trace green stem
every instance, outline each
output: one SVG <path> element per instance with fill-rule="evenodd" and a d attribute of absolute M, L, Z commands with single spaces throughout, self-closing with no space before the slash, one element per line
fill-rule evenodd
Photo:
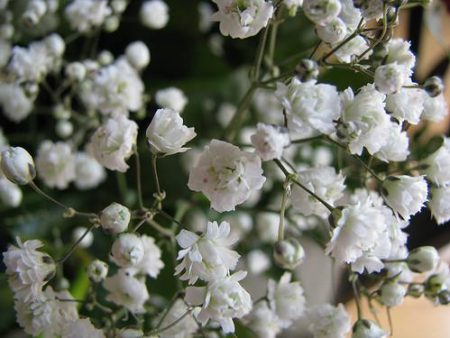
<path fill-rule="evenodd" d="M 73 244 L 69 251 L 60 259 L 55 263 L 59 264 L 63 264 L 71 255 L 84 238 L 92 231 L 95 226 L 95 224 L 93 224 L 83 233 L 81 237 L 79 237 L 77 241 Z"/>
<path fill-rule="evenodd" d="M 162 194 L 158 175 L 157 168 L 157 156 L 158 155 L 154 154 L 152 156 L 152 168 L 154 176 L 155 183 L 158 196 Z"/>
<path fill-rule="evenodd" d="M 138 201 L 139 207 L 140 209 L 144 209 L 143 197 L 142 190 L 141 171 L 140 158 L 137 146 L 135 146 L 134 148 L 136 167 L 136 179 L 137 185 Z"/>
<path fill-rule="evenodd" d="M 302 139 L 295 140 L 293 140 L 289 143 L 293 144 L 297 144 L 309 142 L 317 140 L 323 139 L 323 135 L 318 135 L 320 136 L 316 136 Z"/>
<path fill-rule="evenodd" d="M 268 33 L 269 29 L 270 26 L 267 26 L 264 30 L 262 35 L 260 39 L 257 51 L 257 55 L 255 60 L 255 64 L 253 70 L 252 82 L 257 83 L 259 82 L 260 72 L 263 58 L 265 49 L 267 42 Z"/>
<path fill-rule="evenodd" d="M 280 212 L 280 216 L 278 234 L 278 241 L 282 241 L 284 239 L 285 221 L 284 223 L 285 217 L 285 211 L 287 202 L 287 198 L 290 181 L 288 177 L 285 182 L 285 185 L 282 197 Z"/>
<path fill-rule="evenodd" d="M 159 329 L 167 315 L 168 314 L 175 303 L 180 295 L 180 293 L 178 290 L 169 302 L 166 307 L 166 309 L 161 317 L 157 323 L 156 328 L 157 329 Z"/>
<path fill-rule="evenodd" d="M 353 292 L 355 297 L 355 301 L 357 309 L 357 316 L 358 320 L 361 320 L 363 318 L 362 314 L 362 310 L 360 302 L 361 302 L 360 297 L 360 295 L 357 284 L 357 277 L 355 276 L 353 276 L 352 284 Z"/>
<path fill-rule="evenodd" d="M 171 323 L 164 327 L 160 329 L 158 329 L 151 331 L 149 335 L 151 336 L 153 335 L 157 335 L 175 326 L 180 322 L 188 315 L 191 313 L 192 309 L 190 307 L 184 314 Z"/>
<path fill-rule="evenodd" d="M 151 218 L 147 218 L 149 219 L 146 219 L 147 223 L 157 231 L 161 233 L 163 235 L 171 239 L 174 238 L 174 234 L 170 231 L 161 226 L 161 225 L 152 219 Z"/>

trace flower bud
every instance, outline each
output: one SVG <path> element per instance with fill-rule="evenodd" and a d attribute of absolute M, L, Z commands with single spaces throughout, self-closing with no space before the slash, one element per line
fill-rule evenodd
<path fill-rule="evenodd" d="M 86 68 L 82 63 L 78 62 L 74 62 L 69 64 L 68 64 L 65 69 L 66 76 L 72 81 L 80 81 L 84 79 L 86 75 Z"/>
<path fill-rule="evenodd" d="M 131 218 L 131 214 L 128 208 L 118 203 L 114 202 L 107 207 L 101 212 L 100 217 L 100 223 L 103 229 L 113 234 L 118 234 L 125 231 L 128 227 Z"/>
<path fill-rule="evenodd" d="M 113 0 L 110 5 L 113 10 L 114 13 L 119 14 L 123 13 L 125 10 L 127 6 L 127 1 L 123 0 Z"/>
<path fill-rule="evenodd" d="M 407 295 L 416 298 L 418 298 L 423 295 L 424 291 L 424 285 L 422 284 L 410 284 L 408 287 Z"/>
<path fill-rule="evenodd" d="M 429 277 L 425 282 L 425 296 L 429 298 L 433 298 L 437 296 L 444 288 L 444 284 L 446 280 L 445 276 L 442 274 L 434 274 Z"/>
<path fill-rule="evenodd" d="M 443 291 L 439 292 L 438 297 L 439 303 L 442 305 L 446 305 L 450 304 L 450 291 L 448 290 L 441 290 Z"/>
<path fill-rule="evenodd" d="M 125 55 L 128 61 L 135 69 L 140 70 L 146 67 L 150 62 L 150 52 L 147 46 L 141 41 L 135 41 L 137 42 L 130 43 L 127 47 L 125 51 Z"/>
<path fill-rule="evenodd" d="M 114 60 L 114 56 L 113 55 L 110 51 L 104 50 L 100 52 L 98 56 L 98 62 L 103 66 L 111 64 Z"/>
<path fill-rule="evenodd" d="M 297 78 L 303 82 L 317 78 L 319 74 L 319 70 L 317 62 L 311 59 L 302 59 L 297 65 L 295 69 Z"/>
<path fill-rule="evenodd" d="M 383 285 L 380 289 L 380 299 L 381 303 L 388 307 L 393 307 L 402 304 L 406 293 L 406 288 L 398 283 L 392 282 L 388 282 Z"/>
<path fill-rule="evenodd" d="M 430 97 L 435 97 L 440 95 L 444 89 L 444 85 L 442 79 L 436 76 L 433 76 L 426 80 L 424 84 L 423 83 L 423 88 L 427 93 Z"/>
<path fill-rule="evenodd" d="M 292 270 L 302 262 L 304 258 L 305 254 L 304 250 L 300 243 L 292 237 L 290 239 L 279 241 L 274 245 L 274 251 L 273 255 L 276 263 L 282 268 Z"/>
<path fill-rule="evenodd" d="M 88 266 L 87 271 L 88 275 L 91 281 L 98 283 L 102 282 L 106 277 L 108 273 L 108 265 L 104 262 L 100 260 L 95 260 Z"/>
<path fill-rule="evenodd" d="M 424 246 L 415 249 L 410 252 L 406 261 L 410 270 L 420 273 L 423 272 L 430 271 L 435 269 L 439 261 L 439 257 L 438 253 L 434 247 L 428 246 Z"/>
<path fill-rule="evenodd" d="M 45 44 L 48 49 L 50 52 L 52 54 L 59 57 L 62 56 L 66 48 L 64 40 L 62 39 L 60 35 L 56 34 L 52 34 L 45 38 Z"/>
<path fill-rule="evenodd" d="M 67 120 L 59 120 L 56 125 L 55 130 L 56 134 L 60 137 L 63 138 L 67 138 L 72 135 L 73 131 L 73 123 Z"/>
<path fill-rule="evenodd" d="M 353 331 L 352 336 L 352 338 L 382 338 L 387 337 L 387 333 L 376 324 L 372 321 L 364 319 L 359 319 L 354 325 L 352 331 Z"/>
<path fill-rule="evenodd" d="M 22 192 L 19 187 L 15 184 L 6 179 L 0 177 L 0 201 L 5 205 L 9 207 L 18 207 L 22 200 L 22 196 L 23 198 Z M 0 172 L 0 176 L 2 176 L 1 174 Z"/>
<path fill-rule="evenodd" d="M 24 149 L 20 147 L 10 147 L 1 153 L 1 168 L 5 176 L 12 182 L 16 184 L 22 185 L 27 184 L 35 178 L 36 172 L 34 163 L 33 159 L 29 153 Z"/>
<path fill-rule="evenodd" d="M 144 334 L 142 330 L 136 329 L 123 329 L 118 333 L 117 338 L 140 338 L 144 337 Z"/>
<path fill-rule="evenodd" d="M 110 33 L 115 31 L 118 29 L 120 22 L 119 18 L 116 16 L 111 16 L 105 19 L 104 27 L 105 31 Z"/>
<path fill-rule="evenodd" d="M 141 239 L 138 235 L 130 233 L 126 233 L 120 235 L 114 242 L 111 251 L 111 258 L 115 263 L 121 267 L 125 268 L 130 267 L 136 265 L 141 262 L 144 256 L 144 247 Z"/>

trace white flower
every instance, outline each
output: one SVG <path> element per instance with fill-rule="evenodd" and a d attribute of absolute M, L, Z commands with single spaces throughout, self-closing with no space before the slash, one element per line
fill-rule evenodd
<path fill-rule="evenodd" d="M 438 224 L 444 224 L 450 220 L 450 185 L 445 187 L 435 187 L 431 188 L 430 193 L 430 199 L 428 205 L 433 216 Z"/>
<path fill-rule="evenodd" d="M 157 278 L 161 269 L 164 267 L 164 263 L 161 260 L 161 251 L 159 247 L 155 243 L 154 238 L 146 235 L 141 235 L 140 238 L 142 242 L 144 253 L 142 260 L 137 264 L 127 269 L 134 274 L 139 273 L 147 274 L 149 276 L 153 278 Z"/>
<path fill-rule="evenodd" d="M 293 321 L 299 318 L 303 315 L 305 308 L 305 299 L 303 293 L 303 289 L 300 284 L 300 282 L 291 282 L 291 273 L 284 273 L 277 284 L 274 280 L 268 280 L 267 291 L 267 295 L 271 308 L 282 322 L 283 327 L 288 327 L 291 323 Z"/>
<path fill-rule="evenodd" d="M 263 273 L 268 270 L 271 266 L 271 262 L 269 257 L 262 250 L 256 249 L 248 253 L 247 258 L 247 263 L 248 269 L 251 274 L 258 275 Z"/>
<path fill-rule="evenodd" d="M 426 169 L 424 169 L 424 173 L 428 179 L 437 185 L 442 186 L 447 185 L 450 181 L 450 138 L 446 137 L 443 139 L 443 143 L 441 147 L 421 162 L 426 165 Z"/>
<path fill-rule="evenodd" d="M 260 212 L 256 214 L 256 226 L 259 239 L 264 242 L 275 243 L 278 237 L 278 230 L 280 219 L 279 214 L 270 212 Z"/>
<path fill-rule="evenodd" d="M 136 41 L 131 43 L 126 47 L 125 54 L 128 62 L 137 70 L 141 70 L 148 66 L 150 62 L 150 52 L 147 46 L 144 42 L 140 41 Z"/>
<path fill-rule="evenodd" d="M 180 280 L 188 280 L 190 284 L 194 284 L 198 278 L 208 281 L 226 276 L 230 271 L 234 269 L 240 256 L 236 251 L 229 249 L 237 241 L 236 237 L 230 235 L 230 226 L 228 222 L 223 222 L 219 225 L 215 222 L 208 222 L 207 227 L 201 237 L 192 232 L 183 229 L 176 237 L 178 244 L 182 249 L 179 251 L 177 259 L 182 261 L 176 268 L 174 273 L 179 274 L 184 270 L 184 274 L 180 276 Z"/>
<path fill-rule="evenodd" d="M 356 96 L 350 87 L 341 93 L 341 97 L 343 108 L 343 112 L 342 117 L 344 129 L 344 135 L 349 142 L 349 149 L 352 154 L 362 155 L 361 154 L 365 146 L 371 155 L 378 151 L 386 144 L 386 140 L 383 136 L 388 134 L 386 126 L 391 122 L 384 109 L 384 105 L 385 95 L 377 91 L 373 85 L 366 85 L 360 89 Z"/>
<path fill-rule="evenodd" d="M 218 5 L 218 11 L 212 15 L 212 20 L 220 22 L 220 31 L 222 35 L 243 39 L 256 35 L 262 28 L 266 27 L 273 14 L 274 10 L 272 3 L 264 0 L 246 0 L 242 1 L 234 0 L 214 0 L 212 1 Z"/>
<path fill-rule="evenodd" d="M 260 302 L 255 305 L 251 313 L 245 318 L 245 322 L 252 331 L 255 332 L 258 338 L 275 338 L 281 332 L 283 327 L 282 323 L 273 310 L 268 306 L 267 302 L 263 301 L 265 302 Z"/>
<path fill-rule="evenodd" d="M 97 109 L 102 113 L 106 115 L 123 114 L 127 115 L 129 111 L 135 112 L 142 108 L 143 100 L 144 84 L 136 71 L 128 62 L 125 58 L 120 58 L 114 63 L 101 68 L 93 74 L 89 81 L 85 81 L 81 87 L 81 99 L 88 108 Z"/>
<path fill-rule="evenodd" d="M 55 127 L 55 131 L 57 135 L 61 138 L 66 138 L 70 137 L 73 133 L 73 128 L 74 130 L 73 124 L 71 121 L 62 119 L 58 121 Z"/>
<path fill-rule="evenodd" d="M 411 271 L 420 273 L 430 271 L 434 271 L 437 267 L 440 259 L 439 255 L 437 251 L 434 247 L 430 246 L 422 246 L 410 251 L 406 261 L 408 265 L 408 267 Z"/>
<path fill-rule="evenodd" d="M 23 197 L 22 192 L 18 186 L 7 179 L 3 177 L 1 170 L 0 171 L 0 201 L 5 205 L 9 207 L 18 207 L 21 203 Z"/>
<path fill-rule="evenodd" d="M 339 212 L 336 212 L 333 216 L 336 226 L 333 230 L 332 237 L 326 248 L 326 253 L 330 254 L 340 262 L 353 263 L 365 253 L 363 252 L 373 249 L 377 244 L 381 234 L 384 232 L 387 226 L 383 212 L 380 208 L 373 204 L 371 197 L 356 203 L 348 205 Z"/>
<path fill-rule="evenodd" d="M 396 63 L 393 63 L 385 65 L 379 66 L 375 71 L 374 78 L 374 82 L 376 89 L 385 94 L 392 94 L 398 92 L 407 81 L 409 75 L 407 69 L 403 66 Z"/>
<path fill-rule="evenodd" d="M 83 152 L 78 152 L 75 156 L 75 185 L 78 189 L 83 190 L 91 189 L 96 187 L 105 180 L 106 174 L 104 169 L 97 161 L 97 160 L 88 154 Z"/>
<path fill-rule="evenodd" d="M 376 324 L 372 321 L 364 319 L 360 319 L 354 324 L 353 329 L 352 338 L 387 338 L 388 334 Z M 373 1 L 375 0 L 370 0 Z"/>
<path fill-rule="evenodd" d="M 100 223 L 103 229 L 113 234 L 118 234 L 125 231 L 128 227 L 131 218 L 131 214 L 128 208 L 118 203 L 114 202 L 100 212 Z"/>
<path fill-rule="evenodd" d="M 111 9 L 108 5 L 108 1 L 104 0 L 73 0 L 65 9 L 65 15 L 70 25 L 73 29 L 83 33 L 87 32 L 94 28 L 101 26 L 105 21 L 108 16 L 112 13 Z"/>
<path fill-rule="evenodd" d="M 390 307 L 398 306 L 402 304 L 407 291 L 406 287 L 398 283 L 394 282 L 388 282 L 383 284 L 379 291 L 380 293 L 380 300 L 383 305 Z"/>
<path fill-rule="evenodd" d="M 383 1 L 381 0 L 363 0 L 359 2 L 358 1 L 359 7 L 360 7 L 362 12 L 362 16 L 367 20 L 378 19 L 382 18 L 383 14 Z"/>
<path fill-rule="evenodd" d="M 379 159 L 386 162 L 393 161 L 399 162 L 400 161 L 405 161 L 410 152 L 409 151 L 409 139 L 406 131 L 402 131 L 402 126 L 394 122 L 389 123 L 385 126 L 387 134 L 385 136 L 385 143 L 376 153 L 372 154 Z"/>
<path fill-rule="evenodd" d="M 126 307 L 131 313 L 145 313 L 144 303 L 150 298 L 147 290 L 144 277 L 139 279 L 135 277 L 130 273 L 124 269 L 120 269 L 114 276 L 106 278 L 103 284 L 104 287 L 109 293 L 106 299 L 116 304 L 117 305 Z"/>
<path fill-rule="evenodd" d="M 333 167 L 322 167 L 302 170 L 298 174 L 298 181 L 330 205 L 333 206 L 335 202 L 342 197 L 346 186 L 344 185 L 345 178 L 341 173 L 337 173 Z M 300 187 L 296 185 L 292 185 L 292 204 L 294 208 L 305 216 L 316 215 L 322 217 L 326 217 L 329 213 L 328 209 L 320 202 Z"/>
<path fill-rule="evenodd" d="M 250 197 L 251 193 L 262 188 L 266 178 L 262 176 L 261 159 L 255 154 L 243 151 L 237 147 L 229 143 L 217 140 L 212 140 L 202 153 L 196 165 L 191 169 L 189 179 L 188 186 L 192 191 L 202 191 L 211 202 L 211 207 L 219 212 L 234 210 L 235 206 L 244 202 Z"/>
<path fill-rule="evenodd" d="M 301 7 L 303 4 L 303 0 L 283 0 L 283 4 L 285 5 L 288 10 L 290 16 L 295 16 L 299 7 Z"/>
<path fill-rule="evenodd" d="M 197 320 L 204 325 L 211 319 L 219 323 L 225 333 L 230 333 L 235 331 L 235 327 L 232 318 L 241 318 L 249 313 L 252 307 L 252 302 L 250 294 L 239 284 L 239 281 L 245 278 L 247 272 L 239 271 L 230 276 L 226 276 L 216 280 L 210 281 L 206 287 L 187 287 L 185 298 L 186 302 L 192 305 L 202 305 L 202 309 L 197 316 Z"/>
<path fill-rule="evenodd" d="M 288 132 L 279 127 L 266 124 L 258 123 L 256 133 L 251 136 L 251 143 L 255 146 L 256 152 L 261 158 L 264 161 L 269 161 L 275 159 L 280 159 L 283 153 L 284 148 L 290 143 Z"/>
<path fill-rule="evenodd" d="M 336 18 L 341 10 L 341 4 L 339 0 L 303 0 L 303 9 L 306 16 L 312 21 L 317 24 L 326 24 L 333 19 Z"/>
<path fill-rule="evenodd" d="M 287 86 L 281 83 L 277 83 L 276 95 L 286 110 L 288 119 L 288 126 L 291 131 L 301 134 L 310 133 L 314 130 L 320 131 L 322 133 L 329 134 L 334 131 L 334 120 L 340 116 L 341 110 L 341 106 L 338 93 L 335 86 L 324 84 L 318 84 L 313 80 L 301 83 L 297 78 L 293 78 L 290 84 Z"/>
<path fill-rule="evenodd" d="M 347 26 L 348 31 L 352 32 L 355 31 L 362 18 L 361 11 L 359 8 L 356 8 L 354 2 L 351 0 L 341 0 L 341 10 L 339 14 L 339 18 L 344 21 Z"/>
<path fill-rule="evenodd" d="M 329 304 L 324 304 L 322 305 L 316 306 L 308 311 L 308 329 L 312 333 L 314 338 L 345 338 L 347 334 L 351 329 L 350 318 L 343 305 L 333 306 Z"/>
<path fill-rule="evenodd" d="M 23 243 L 17 237 L 17 247 L 13 245 L 9 246 L 7 251 L 3 252 L 3 261 L 6 267 L 6 273 L 9 278 L 9 283 L 11 288 L 14 292 L 16 298 L 20 298 L 26 301 L 39 297 L 43 287 L 53 276 L 55 272 L 55 264 L 52 258 L 47 254 L 36 250 L 43 246 L 42 242 L 38 240 L 30 240 Z"/>
<path fill-rule="evenodd" d="M 334 54 L 340 62 L 349 63 L 353 61 L 355 57 L 360 55 L 365 52 L 369 47 L 367 42 L 362 36 L 358 35 L 352 39 L 336 51 Z M 367 59 L 372 53 L 372 50 L 364 55 L 363 59 Z M 340 43 L 336 43 L 331 46 L 335 47 Z"/>
<path fill-rule="evenodd" d="M 203 2 L 199 2 L 197 9 L 198 10 L 199 20 L 198 24 L 199 30 L 200 32 L 205 33 L 209 31 L 213 23 L 211 18 L 213 14 L 213 10 L 211 5 L 209 3 Z"/>
<path fill-rule="evenodd" d="M 12 182 L 19 185 L 23 185 L 28 183 L 34 179 L 35 175 L 35 167 L 33 159 L 29 153 L 23 148 L 19 147 L 9 147 L 1 152 L 1 169 L 5 177 Z"/>
<path fill-rule="evenodd" d="M 191 314 L 189 314 L 179 321 L 174 325 L 168 329 L 160 333 L 160 338 L 190 338 L 198 330 L 198 326 L 195 320 Z M 161 323 L 161 327 L 166 327 L 173 323 L 184 315 L 188 310 L 188 308 L 182 299 L 177 299 L 166 315 Z"/>
<path fill-rule="evenodd" d="M 169 8 L 165 2 L 161 0 L 152 0 L 143 2 L 140 11 L 140 20 L 143 25 L 149 28 L 154 29 L 160 29 L 166 26 L 169 20 Z"/>
<path fill-rule="evenodd" d="M 86 67 L 80 62 L 73 62 L 66 65 L 65 69 L 65 73 L 68 78 L 73 81 L 80 81 L 84 79 L 86 77 L 87 71 Z"/>
<path fill-rule="evenodd" d="M 0 105 L 2 108 L 3 114 L 10 120 L 17 123 L 23 120 L 28 117 L 33 108 L 33 104 L 34 98 L 28 96 L 20 85 L 16 83 L 0 83 Z"/>
<path fill-rule="evenodd" d="M 48 187 L 53 188 L 66 189 L 70 182 L 74 180 L 76 176 L 75 171 L 75 158 L 69 143 L 59 142 L 54 143 L 48 140 L 44 140 L 40 145 L 37 152 L 36 161 L 36 168 L 39 176 Z"/>
<path fill-rule="evenodd" d="M 333 44 L 337 43 L 341 41 L 346 37 L 347 33 L 347 27 L 345 23 L 340 18 L 336 17 L 331 20 L 325 24 L 316 26 L 316 32 L 319 38 L 323 41 L 327 43 Z"/>
<path fill-rule="evenodd" d="M 430 97 L 429 95 L 425 95 L 424 106 L 422 117 L 423 119 L 428 120 L 434 122 L 439 122 L 443 120 L 448 115 L 449 109 L 445 97 L 442 92 L 441 94 L 435 97 Z"/>
<path fill-rule="evenodd" d="M 400 38 L 395 38 L 390 40 L 386 44 L 387 52 L 388 52 L 386 60 L 387 63 L 396 63 L 405 66 L 408 70 L 412 69 L 415 65 L 415 57 L 414 53 L 410 51 L 410 42 L 404 40 Z"/>
<path fill-rule="evenodd" d="M 188 102 L 188 100 L 183 91 L 178 88 L 174 87 L 169 87 L 167 88 L 158 90 L 155 94 L 155 100 L 158 105 L 164 108 L 169 108 L 178 112 L 182 113 L 185 107 Z"/>
<path fill-rule="evenodd" d="M 115 240 L 112 246 L 110 257 L 112 261 L 121 267 L 125 268 L 134 266 L 138 264 L 143 260 L 144 256 L 144 245 L 140 237 L 133 233 L 123 233 Z"/>
<path fill-rule="evenodd" d="M 405 120 L 414 125 L 419 123 L 423 110 L 424 102 L 424 98 L 426 94 L 422 89 L 416 88 L 401 88 L 397 93 L 393 94 L 387 96 L 386 101 L 386 109 L 396 118 L 401 122 Z"/>
<path fill-rule="evenodd" d="M 84 338 L 88 337 L 93 338 L 104 338 L 105 336 L 102 330 L 96 329 L 92 324 L 89 319 L 85 318 L 86 319 L 78 319 L 78 320 L 66 323 L 62 331 L 62 337 L 67 338 Z"/>
<path fill-rule="evenodd" d="M 194 128 L 189 128 L 183 124 L 183 120 L 177 111 L 170 109 L 158 109 L 155 114 L 146 132 L 147 139 L 151 147 L 151 151 L 156 154 L 172 155 L 173 154 L 187 151 L 189 148 L 182 147 L 188 142 L 193 139 L 196 135 Z"/>
<path fill-rule="evenodd" d="M 125 161 L 130 157 L 133 152 L 133 147 L 136 143 L 138 125 L 134 121 L 127 119 L 124 115 L 119 115 L 109 119 L 95 131 L 90 141 L 90 149 L 92 154 L 99 163 L 111 170 L 116 170 L 122 172 L 127 172 L 128 166 Z"/>
<path fill-rule="evenodd" d="M 68 291 L 62 291 L 55 293 L 49 285 L 39 297 L 30 301 L 26 301 L 16 298 L 15 303 L 15 309 L 17 313 L 17 320 L 20 326 L 24 328 L 25 332 L 33 336 L 41 335 L 46 338 L 58 337 L 61 336 L 64 324 L 78 319 L 77 304 L 73 300 L 73 298 Z M 58 298 L 70 300 L 68 301 L 59 301 Z"/>
<path fill-rule="evenodd" d="M 84 235 L 83 239 L 79 242 L 78 246 L 83 248 L 87 248 L 91 246 L 94 240 L 94 236 L 91 230 L 87 232 L 88 228 L 79 226 L 81 227 L 76 227 L 72 233 L 72 239 L 74 243 L 76 242 Z M 86 235 L 83 234 L 87 233 L 86 234 Z"/>
<path fill-rule="evenodd" d="M 38 41 L 30 44 L 28 48 L 15 46 L 12 50 L 11 59 L 8 66 L 8 69 L 18 80 L 25 81 L 39 82 L 46 76 L 50 69 L 52 60 L 47 47 L 43 41 Z"/>
<path fill-rule="evenodd" d="M 393 176 L 387 178 L 384 182 L 382 191 L 387 204 L 397 212 L 405 219 L 406 219 L 420 211 L 427 199 L 427 195 L 428 191 L 427 184 L 423 176 L 413 177 L 405 175 Z"/>
<path fill-rule="evenodd" d="M 99 283 L 103 281 L 106 277 L 108 273 L 109 268 L 107 264 L 104 262 L 97 259 L 90 263 L 87 269 L 87 273 L 91 281 L 95 283 Z"/>

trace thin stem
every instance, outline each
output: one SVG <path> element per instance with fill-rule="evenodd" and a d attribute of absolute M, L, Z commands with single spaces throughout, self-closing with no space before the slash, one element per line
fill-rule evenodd
<path fill-rule="evenodd" d="M 136 167 L 136 179 L 137 185 L 138 201 L 139 207 L 140 209 L 144 209 L 143 197 L 142 190 L 141 171 L 140 158 L 137 146 L 135 146 L 134 148 Z"/>
<path fill-rule="evenodd" d="M 352 281 L 352 285 L 353 291 L 355 297 L 355 301 L 357 309 L 357 314 L 358 320 L 362 319 L 362 310 L 360 302 L 360 296 L 359 291 L 357 285 L 357 280 L 355 276 L 354 276 Z"/>
<path fill-rule="evenodd" d="M 148 220 L 145 218 L 141 220 L 136 226 L 133 231 L 133 232 L 137 232 L 137 230 Z"/>
<path fill-rule="evenodd" d="M 287 178 L 284 184 L 284 189 L 282 197 L 280 212 L 280 216 L 278 232 L 278 240 L 281 241 L 284 239 L 285 224 L 284 219 L 285 221 L 285 212 L 287 201 L 287 197 L 289 189 L 290 180 Z"/>
<path fill-rule="evenodd" d="M 393 336 L 393 324 L 392 320 L 391 311 L 390 307 L 386 307 L 387 316 L 390 330 L 390 334 L 388 335 Z"/>
<path fill-rule="evenodd" d="M 310 55 L 309 54 L 309 59 L 312 59 L 314 55 L 319 48 L 322 42 L 322 40 L 320 40 L 315 46 Z"/>
<path fill-rule="evenodd" d="M 94 213 L 90 213 L 82 212 L 78 211 L 71 207 L 69 207 L 58 201 L 40 189 L 34 182 L 35 181 L 30 181 L 28 184 L 38 193 L 55 204 L 66 210 L 68 216 L 75 215 L 93 218 L 91 217 L 96 217 L 98 216 Z"/>
<path fill-rule="evenodd" d="M 319 136 L 315 136 L 307 138 L 301 139 L 293 140 L 289 143 L 294 144 L 299 144 L 313 141 L 323 139 L 323 135 L 317 135 Z"/>
<path fill-rule="evenodd" d="M 268 58 L 269 62 L 269 66 L 272 67 L 274 66 L 274 59 L 276 43 L 277 36 L 279 23 L 278 21 L 274 21 L 272 25 L 269 44 Z"/>
<path fill-rule="evenodd" d="M 254 82 L 258 82 L 259 81 L 260 71 L 264 54 L 265 48 L 266 47 L 269 28 L 271 26 L 267 26 L 264 30 L 262 35 L 260 39 L 257 51 L 257 55 L 255 60 L 254 71 L 252 78 L 253 83 Z"/>
<path fill-rule="evenodd" d="M 147 223 L 152 227 L 163 235 L 171 239 L 174 238 L 174 234 L 170 231 L 161 226 L 161 225 L 152 219 L 151 218 L 147 218 L 149 219 L 146 219 Z"/>
<path fill-rule="evenodd" d="M 193 308 L 189 308 L 184 314 L 171 323 L 164 327 L 163 328 L 154 330 L 150 332 L 150 335 L 156 335 L 170 329 L 171 328 L 175 326 L 180 322 L 188 315 L 191 313 L 192 309 Z"/>
<path fill-rule="evenodd" d="M 161 189 L 158 175 L 157 168 L 157 156 L 158 155 L 154 154 L 152 156 L 152 168 L 154 176 L 155 183 L 158 196 L 159 195 L 161 195 Z"/>
<path fill-rule="evenodd" d="M 166 307 L 166 309 L 161 317 L 157 323 L 156 328 L 157 329 L 159 329 L 167 315 L 168 314 L 180 295 L 180 293 L 178 290 L 169 302 Z"/>
<path fill-rule="evenodd" d="M 92 224 L 78 239 L 72 246 L 68 252 L 60 259 L 55 263 L 59 264 L 63 264 L 71 255 L 84 238 L 92 231 L 95 226 L 95 224 Z"/>
<path fill-rule="evenodd" d="M 367 171 L 375 178 L 380 182 L 382 183 L 384 181 L 366 164 L 359 156 L 352 154 L 352 157 L 358 160 Z"/>

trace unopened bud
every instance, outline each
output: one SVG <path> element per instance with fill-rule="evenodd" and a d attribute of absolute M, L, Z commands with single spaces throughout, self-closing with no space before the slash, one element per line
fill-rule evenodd
<path fill-rule="evenodd" d="M 381 303 L 388 307 L 392 307 L 397 306 L 403 303 L 404 297 L 406 293 L 406 288 L 398 283 L 392 282 L 388 282 L 383 285 L 380 289 L 380 299 Z"/>
<path fill-rule="evenodd" d="M 375 323 L 372 321 L 365 319 L 359 319 L 354 325 L 352 331 L 352 338 L 361 338 L 382 337 L 386 337 L 387 335 L 388 334 Z"/>
<path fill-rule="evenodd" d="M 113 234 L 117 234 L 125 231 L 128 227 L 131 218 L 131 214 L 128 208 L 118 203 L 114 202 L 107 207 L 101 212 L 100 217 L 100 223 L 103 229 Z"/>
<path fill-rule="evenodd" d="M 410 284 L 408 287 L 407 295 L 416 298 L 418 298 L 422 296 L 424 292 L 424 288 L 423 284 Z"/>
<path fill-rule="evenodd" d="M 33 180 L 36 175 L 35 165 L 33 159 L 29 153 L 23 148 L 19 147 L 10 147 L 1 153 L 1 168 L 3 172 L 7 179 L 16 184 L 21 185 L 27 184 Z"/>
<path fill-rule="evenodd" d="M 427 93 L 430 97 L 435 97 L 439 95 L 443 92 L 444 86 L 442 79 L 436 76 L 433 76 L 428 79 L 427 79 L 423 85 L 423 88 Z"/>
<path fill-rule="evenodd" d="M 295 69 L 297 78 L 303 82 L 317 78 L 319 74 L 319 70 L 317 62 L 313 60 L 309 59 L 302 59 L 297 65 Z"/>
<path fill-rule="evenodd" d="M 414 249 L 410 252 L 406 261 L 410 270 L 414 272 L 420 273 L 433 270 L 435 269 L 439 261 L 439 256 L 435 248 L 430 246 L 425 246 Z"/>
<path fill-rule="evenodd" d="M 444 287 L 445 277 L 441 274 L 434 274 L 428 278 L 424 284 L 425 284 L 425 290 L 424 292 L 426 297 L 430 298 L 434 298 L 435 297 L 442 291 Z"/>
<path fill-rule="evenodd" d="M 99 283 L 103 281 L 106 277 L 108 273 L 108 265 L 104 262 L 100 260 L 95 260 L 88 266 L 87 270 L 88 276 L 90 280 L 96 283 Z"/>
<path fill-rule="evenodd" d="M 300 243 L 294 238 L 290 238 L 290 239 L 279 241 L 275 244 L 274 249 L 273 255 L 276 263 L 282 268 L 292 270 L 302 262 L 304 258 L 305 254 L 304 250 Z"/>
<path fill-rule="evenodd" d="M 438 295 L 438 299 L 440 304 L 442 305 L 446 305 L 450 304 L 450 291 L 448 290 L 442 290 Z"/>

